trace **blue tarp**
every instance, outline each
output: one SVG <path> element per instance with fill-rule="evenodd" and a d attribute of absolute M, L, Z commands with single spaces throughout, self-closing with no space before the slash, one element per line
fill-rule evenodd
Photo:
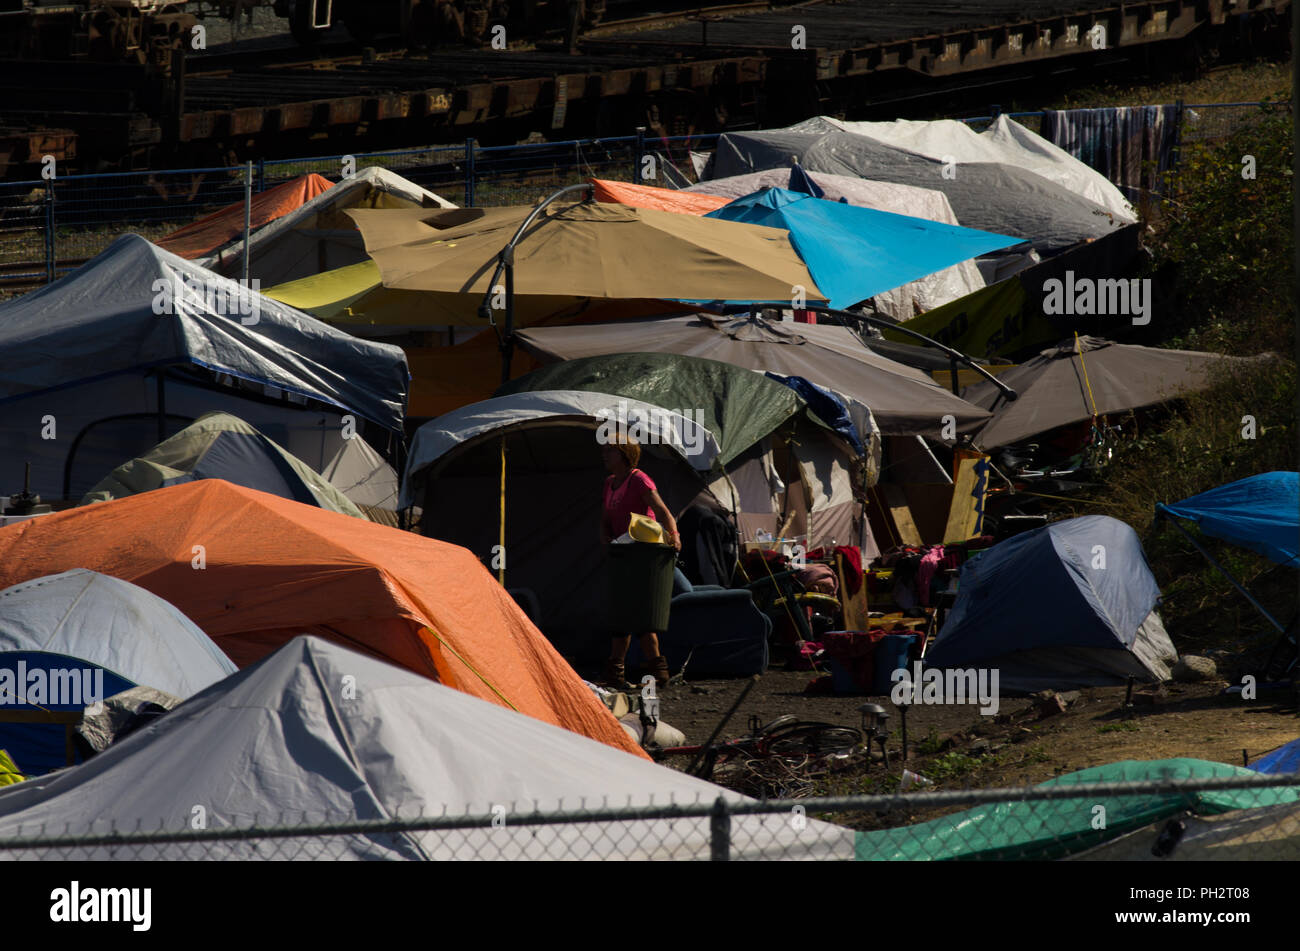
<path fill-rule="evenodd" d="M 824 192 L 798 164 L 792 166 L 787 187 L 792 192 L 808 194 L 816 198 L 824 198 Z"/>
<path fill-rule="evenodd" d="M 1300 739 L 1296 739 L 1256 761 L 1250 768 L 1260 773 L 1273 774 L 1300 774 Z"/>
<path fill-rule="evenodd" d="M 860 455 L 866 452 L 856 426 L 850 417 L 846 405 L 829 390 L 799 376 L 784 376 L 767 370 L 766 376 L 794 390 L 808 405 L 811 411 L 831 429 L 845 438 Z"/>
<path fill-rule="evenodd" d="M 1004 540 L 961 568 L 957 600 L 925 661 L 936 668 L 1000 666 L 1003 688 L 1020 689 L 1015 682 L 1044 675 L 1043 650 L 1063 648 L 1065 663 L 1056 666 L 1063 674 L 1060 685 L 1112 682 L 1113 677 L 1096 678 L 1088 666 L 1093 657 L 1080 649 L 1126 650 L 1133 647 L 1140 627 L 1161 596 L 1137 535 L 1127 524 L 1106 516 L 1088 516 L 1057 522 Z M 1018 671 L 1015 654 L 1036 651 L 1032 670 Z"/>
<path fill-rule="evenodd" d="M 826 200 L 784 189 L 768 188 L 736 200 L 706 216 L 789 230 L 791 243 L 833 308 L 842 309 L 974 257 L 1021 243 L 1022 239 Z"/>
<path fill-rule="evenodd" d="M 1204 492 L 1172 505 L 1157 504 L 1158 511 L 1195 522 L 1204 534 L 1253 550 L 1280 564 L 1300 566 L 1300 472 L 1275 471 L 1245 478 Z"/>

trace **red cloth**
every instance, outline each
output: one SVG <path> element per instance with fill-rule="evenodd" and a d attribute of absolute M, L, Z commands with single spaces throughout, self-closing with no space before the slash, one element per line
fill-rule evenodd
<path fill-rule="evenodd" d="M 620 487 L 613 489 L 614 475 L 608 476 L 604 488 L 604 524 L 607 537 L 615 539 L 627 532 L 632 514 L 643 514 L 655 519 L 655 511 L 643 501 L 657 487 L 647 474 L 638 469 L 633 469 Z"/>
<path fill-rule="evenodd" d="M 781 552 L 767 549 L 753 549 L 745 553 L 741 561 L 742 569 L 752 583 L 768 576 L 768 570 L 773 574 L 786 570 L 786 558 Z M 766 560 L 767 568 L 763 567 Z"/>
<path fill-rule="evenodd" d="M 836 546 L 832 552 L 842 555 L 844 559 L 844 568 L 846 593 L 850 598 L 859 591 L 863 583 L 864 574 L 860 549 L 855 546 Z M 815 560 L 828 558 L 825 548 L 820 548 L 808 553 L 808 557 Z"/>

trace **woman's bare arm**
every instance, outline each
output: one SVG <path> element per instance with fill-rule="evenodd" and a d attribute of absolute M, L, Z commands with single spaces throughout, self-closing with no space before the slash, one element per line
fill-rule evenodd
<path fill-rule="evenodd" d="M 681 542 L 676 523 L 672 514 L 656 490 L 648 490 L 643 499 L 643 503 L 652 508 L 658 520 L 668 534 L 670 543 L 677 549 L 681 549 Z"/>

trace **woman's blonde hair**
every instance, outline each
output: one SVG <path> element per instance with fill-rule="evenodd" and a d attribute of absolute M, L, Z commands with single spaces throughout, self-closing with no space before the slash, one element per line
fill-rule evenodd
<path fill-rule="evenodd" d="M 641 450 L 637 442 L 630 436 L 624 433 L 618 433 L 613 436 L 609 443 L 620 452 L 630 468 L 635 468 L 639 461 Z"/>

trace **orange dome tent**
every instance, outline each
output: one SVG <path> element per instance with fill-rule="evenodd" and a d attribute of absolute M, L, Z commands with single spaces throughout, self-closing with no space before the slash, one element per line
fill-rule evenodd
<path fill-rule="evenodd" d="M 0 530 L 0 588 L 75 568 L 86 568 L 129 581 L 172 603 L 206 632 L 241 668 L 266 656 L 299 634 L 314 634 L 389 661 L 456 689 L 639 755 L 645 755 L 491 575 L 468 549 L 216 480 L 200 480 L 36 518 Z"/>

